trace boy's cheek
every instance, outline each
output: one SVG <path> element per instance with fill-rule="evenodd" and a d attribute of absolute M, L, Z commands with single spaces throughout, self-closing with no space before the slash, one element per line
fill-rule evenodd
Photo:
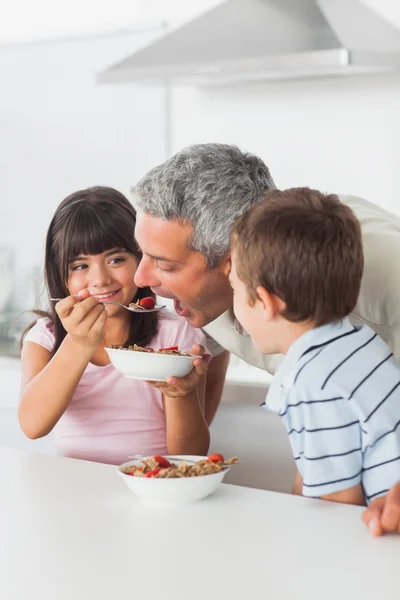
<path fill-rule="evenodd" d="M 246 303 L 246 302 L 238 298 L 235 300 L 234 298 L 234 303 L 233 307 L 235 316 L 243 328 L 246 328 L 246 323 L 251 319 L 251 315 L 249 311 L 249 308 Z"/>

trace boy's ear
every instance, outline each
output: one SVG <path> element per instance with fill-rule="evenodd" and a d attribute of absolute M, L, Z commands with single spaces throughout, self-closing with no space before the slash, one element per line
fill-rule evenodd
<path fill-rule="evenodd" d="M 265 320 L 269 321 L 273 320 L 281 314 L 285 308 L 285 303 L 277 296 L 273 294 L 268 291 L 262 286 L 258 286 L 256 289 L 257 294 L 262 305 L 264 310 L 264 314 Z"/>

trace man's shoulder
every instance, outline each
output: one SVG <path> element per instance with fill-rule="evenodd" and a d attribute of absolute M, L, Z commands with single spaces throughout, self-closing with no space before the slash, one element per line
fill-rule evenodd
<path fill-rule="evenodd" d="M 400 217 L 377 205 L 360 197 L 352 195 L 339 195 L 339 199 L 353 210 L 361 225 L 364 256 L 364 272 L 358 301 L 352 315 L 353 323 L 369 323 L 386 341 L 390 341 L 391 333 L 388 328 L 400 324 L 400 261 L 396 259 L 400 254 Z"/>
<path fill-rule="evenodd" d="M 400 216 L 393 213 L 388 210 L 361 197 L 353 195 L 349 195 L 339 194 L 338 196 L 341 202 L 350 207 L 356 215 L 361 225 L 364 234 L 368 232 L 375 232 L 379 234 L 384 233 L 388 230 L 390 230 L 400 234 Z"/>

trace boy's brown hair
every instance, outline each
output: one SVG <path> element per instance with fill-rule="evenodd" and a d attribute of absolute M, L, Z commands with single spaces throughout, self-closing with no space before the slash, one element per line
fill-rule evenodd
<path fill-rule="evenodd" d="M 274 190 L 265 194 L 265 200 L 255 205 L 234 224 L 231 239 L 232 248 L 235 253 L 237 274 L 248 288 L 249 303 L 253 305 L 257 297 L 256 289 L 259 285 L 283 300 L 287 307 L 281 315 L 291 322 L 311 321 L 320 326 L 346 317 L 355 308 L 360 288 L 364 263 L 361 230 L 359 222 L 351 209 L 342 203 L 336 195 L 326 195 L 308 188 L 293 188 L 283 191 Z"/>

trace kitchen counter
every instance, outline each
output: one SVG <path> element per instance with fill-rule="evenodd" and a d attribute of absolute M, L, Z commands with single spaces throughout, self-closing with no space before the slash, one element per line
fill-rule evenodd
<path fill-rule="evenodd" d="M 118 477 L 114 467 L 92 463 L 0 448 L 0 474 L 2 485 L 0 501 L 0 597 L 5 600 L 111 600 L 160 600 L 239 600 L 248 599 L 311 600 L 399 599 L 399 578 L 400 535 L 373 539 L 362 525 L 360 508 L 223 484 L 214 495 L 198 503 L 181 507 L 166 507 L 146 505 L 137 500 Z"/>

